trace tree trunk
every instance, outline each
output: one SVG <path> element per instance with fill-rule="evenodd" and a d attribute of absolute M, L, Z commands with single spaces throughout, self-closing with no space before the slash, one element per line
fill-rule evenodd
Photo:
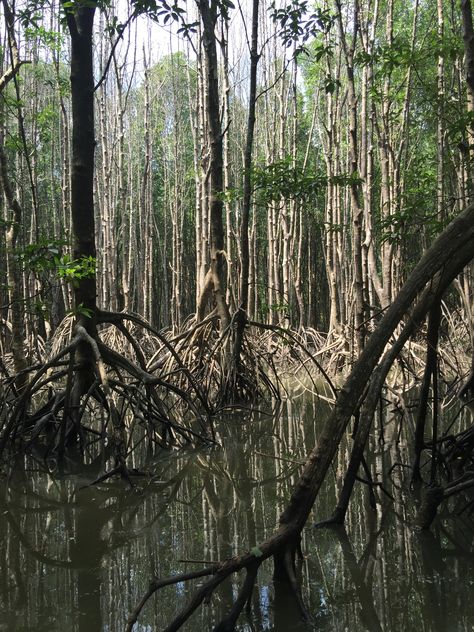
<path fill-rule="evenodd" d="M 350 187 L 351 195 L 352 224 L 353 230 L 353 259 L 354 277 L 355 315 L 354 319 L 355 339 L 357 354 L 362 351 L 365 339 L 364 295 L 362 245 L 362 232 L 363 210 L 360 203 L 361 186 L 359 182 L 353 180 Z M 341 5 L 338 1 L 338 19 L 341 39 L 344 51 L 348 83 L 349 111 L 350 174 L 354 178 L 359 175 L 359 162 L 357 112 L 357 100 L 354 73 L 354 55 L 359 28 L 359 19 L 357 2 L 354 9 L 352 42 L 350 46 L 346 39 L 345 31 L 342 19 L 342 10 Z"/>
<path fill-rule="evenodd" d="M 80 260 L 85 257 L 96 258 L 93 186 L 94 178 L 94 152 L 96 143 L 94 133 L 94 90 L 92 44 L 92 32 L 95 9 L 90 7 L 79 7 L 73 15 L 66 7 L 68 25 L 71 37 L 71 92 L 73 129 L 72 138 L 71 208 L 74 239 L 73 250 L 74 259 Z M 92 275 L 76 281 L 74 292 L 77 320 L 91 335 L 95 336 L 96 290 L 96 276 Z M 90 311 L 90 316 L 80 312 L 83 308 Z"/>
<path fill-rule="evenodd" d="M 387 343 L 406 312 L 429 281 L 440 271 L 443 285 L 452 280 L 474 256 L 472 249 L 472 240 L 474 236 L 474 206 L 470 206 L 453 221 L 421 259 L 393 302 L 386 311 L 377 328 L 370 337 L 339 394 L 333 412 L 325 423 L 317 444 L 309 456 L 302 474 L 286 509 L 280 517 L 280 524 L 300 532 L 306 521 L 347 426 L 358 406 L 372 374 Z"/>
<path fill-rule="evenodd" d="M 22 208 L 15 194 L 9 177 L 7 161 L 4 148 L 4 140 L 2 136 L 0 143 L 0 182 L 9 212 L 7 218 L 9 225 L 6 234 L 8 297 L 11 315 L 12 337 L 11 347 L 15 372 L 17 376 L 15 382 L 16 387 L 20 390 L 26 385 L 27 375 L 22 373 L 28 364 L 24 345 L 25 331 L 25 307 L 24 298 L 21 288 L 21 273 L 15 251 L 17 244 L 17 240 L 22 221 Z M 8 37 L 8 45 L 10 61 L 10 65 L 6 71 L 0 79 L 0 95 L 11 80 L 16 81 L 17 74 L 23 62 L 20 59 L 15 33 L 14 17 L 7 0 L 2 1 Z"/>
<path fill-rule="evenodd" d="M 242 210 L 240 229 L 240 247 L 241 261 L 240 284 L 240 302 L 238 315 L 236 321 L 236 327 L 233 352 L 233 363 L 232 370 L 235 374 L 234 384 L 238 378 L 245 327 L 248 317 L 249 287 L 250 260 L 249 249 L 249 226 L 252 192 L 251 173 L 254 134 L 255 124 L 255 116 L 257 81 L 257 67 L 259 59 L 258 48 L 258 22 L 259 0 L 253 0 L 252 8 L 252 28 L 250 48 L 250 75 L 249 98 L 246 138 L 244 157 L 244 176 Z"/>
<path fill-rule="evenodd" d="M 218 0 L 198 0 L 198 7 L 200 12 L 203 28 L 202 40 L 205 56 L 205 79 L 206 113 L 208 128 L 208 136 L 210 156 L 209 161 L 209 172 L 210 186 L 209 190 L 210 218 L 210 253 L 211 261 L 198 302 L 197 315 L 198 320 L 202 320 L 209 297 L 213 294 L 221 322 L 221 329 L 226 329 L 230 322 L 230 316 L 225 294 L 225 253 L 224 249 L 225 239 L 223 221 L 223 133 L 221 127 L 219 108 L 219 95 L 218 66 L 215 30 L 218 12 Z"/>
<path fill-rule="evenodd" d="M 95 7 L 79 7 L 73 13 L 69 7 L 65 7 L 66 18 L 71 38 L 71 63 L 72 142 L 71 197 L 72 226 L 73 230 L 73 257 L 77 262 L 89 257 L 96 261 L 94 202 L 94 152 L 96 143 L 94 133 L 94 90 L 92 38 Z M 88 389 L 94 379 L 94 358 L 91 346 L 82 340 L 77 347 L 75 361 L 79 368 L 75 374 L 71 394 L 70 406 L 74 427 L 71 433 L 63 426 L 60 451 L 64 448 L 65 438 L 74 443 L 79 431 L 79 420 L 80 398 Z M 96 321 L 97 310 L 96 301 L 96 273 L 75 280 L 74 291 L 76 326 L 82 326 L 93 339 L 97 338 Z"/>
<path fill-rule="evenodd" d="M 433 307 L 429 315 L 427 337 L 427 348 L 424 373 L 420 394 L 416 422 L 414 448 L 415 453 L 413 466 L 412 479 L 415 481 L 421 481 L 420 465 L 421 455 L 425 445 L 424 434 L 428 407 L 429 393 L 432 381 L 434 381 L 437 368 L 437 352 L 439 333 L 439 328 L 441 320 L 441 305 L 439 301 Z M 438 402 L 433 401 L 433 412 Z"/>

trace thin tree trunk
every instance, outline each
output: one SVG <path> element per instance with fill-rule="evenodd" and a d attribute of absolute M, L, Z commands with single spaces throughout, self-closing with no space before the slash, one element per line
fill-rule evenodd
<path fill-rule="evenodd" d="M 363 274 L 362 241 L 362 230 L 363 212 L 360 202 L 360 183 L 353 179 L 350 186 L 351 194 L 353 237 L 353 259 L 355 298 L 355 310 L 354 321 L 356 348 L 359 354 L 364 346 L 365 336 L 364 326 L 365 318 Z M 354 13 L 352 17 L 353 29 L 351 46 L 348 44 L 342 19 L 342 8 L 340 2 L 337 2 L 339 29 L 344 52 L 348 82 L 349 112 L 350 171 L 350 173 L 354 178 L 359 175 L 359 164 L 357 100 L 354 73 L 354 56 L 359 27 L 358 4 L 354 4 Z"/>
<path fill-rule="evenodd" d="M 249 243 L 249 233 L 252 190 L 251 177 L 252 158 L 255 124 L 256 93 L 257 87 L 257 68 L 259 59 L 258 48 L 258 24 L 259 0 L 253 0 L 252 7 L 252 25 L 250 47 L 250 70 L 249 99 L 244 160 L 244 176 L 242 209 L 240 229 L 241 272 L 240 277 L 240 303 L 238 311 L 233 353 L 234 369 L 238 377 L 245 327 L 248 318 L 249 286 L 250 266 Z"/>
<path fill-rule="evenodd" d="M 24 347 L 25 337 L 25 305 L 21 282 L 21 273 L 16 255 L 17 240 L 22 222 L 22 209 L 9 178 L 7 160 L 4 147 L 3 133 L 0 142 L 0 182 L 9 212 L 7 218 L 9 223 L 6 232 L 6 254 L 8 289 L 8 297 L 11 315 L 12 341 L 11 345 L 14 367 L 17 378 L 15 382 L 17 388 L 21 389 L 26 385 L 27 375 L 22 373 L 27 366 L 26 352 Z M 4 90 L 10 81 L 15 81 L 21 66 L 24 62 L 20 60 L 18 47 L 15 35 L 14 16 L 7 1 L 2 1 L 8 39 L 9 65 L 0 79 L 0 95 Z"/>
<path fill-rule="evenodd" d="M 226 329 L 230 322 L 230 315 L 225 296 L 225 276 L 224 272 L 225 256 L 224 248 L 225 240 L 223 221 L 223 134 L 220 121 L 218 67 L 215 30 L 218 12 L 218 0 L 198 0 L 197 4 L 200 12 L 203 29 L 202 39 L 205 56 L 205 81 L 206 113 L 208 128 L 208 136 L 210 153 L 209 172 L 210 187 L 209 191 L 210 233 L 210 252 L 211 262 L 198 303 L 197 315 L 198 321 L 203 319 L 206 305 L 212 292 L 221 322 L 222 330 Z"/>

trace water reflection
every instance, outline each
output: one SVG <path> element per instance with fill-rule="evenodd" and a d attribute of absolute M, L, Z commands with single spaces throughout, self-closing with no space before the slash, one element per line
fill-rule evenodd
<path fill-rule="evenodd" d="M 0 481 L 0 606 L 2 631 L 122 631 L 128 615 L 144 592 L 150 578 L 194 569 L 252 547 L 272 531 L 298 474 L 301 463 L 314 442 L 326 407 L 314 400 L 283 403 L 278 415 L 227 415 L 218 426 L 219 438 L 224 448 L 155 454 L 149 464 L 152 478 L 137 478 L 135 490 L 120 482 L 108 481 L 90 488 L 85 485 L 97 477 L 97 469 L 51 477 L 40 459 L 20 459 L 6 481 Z M 252 600 L 252 611 L 239 619 L 239 630 L 279 632 L 321 630 L 468 632 L 474 628 L 474 603 L 471 597 L 474 580 L 474 523 L 466 508 L 466 499 L 458 498 L 449 511 L 462 511 L 456 519 L 448 516 L 448 508 L 431 533 L 420 535 L 413 529 L 412 498 L 407 498 L 407 471 L 392 464 L 405 462 L 403 437 L 398 445 L 398 421 L 392 423 L 397 432 L 387 433 L 382 445 L 378 428 L 371 439 L 372 477 L 380 481 L 382 472 L 392 472 L 384 480 L 385 494 L 376 487 L 377 507 L 373 510 L 365 486 L 358 485 L 347 516 L 347 529 L 329 531 L 307 528 L 304 533 L 303 592 L 313 621 L 301 623 L 298 608 L 283 585 L 273 585 L 271 564 L 263 567 Z M 193 585 L 176 584 L 162 591 L 147 604 L 136 630 L 160 630 L 173 618 L 193 590 Z M 191 632 L 207 630 L 227 611 L 243 577 L 235 577 L 212 596 L 209 604 L 195 614 L 185 628 Z M 349 444 L 340 450 L 331 475 L 315 509 L 314 521 L 331 515 L 348 458 Z"/>

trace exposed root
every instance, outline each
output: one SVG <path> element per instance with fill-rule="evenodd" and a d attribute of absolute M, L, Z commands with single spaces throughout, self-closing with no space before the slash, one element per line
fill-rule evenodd
<path fill-rule="evenodd" d="M 9 377 L 2 381 L 2 425 L 0 429 L 0 456 L 15 443 L 27 446 L 42 440 L 48 453 L 63 455 L 67 447 L 77 445 L 87 460 L 106 446 L 112 447 L 115 463 L 111 471 L 129 479 L 126 461 L 128 455 L 143 439 L 149 444 L 164 447 L 202 441 L 213 441 L 211 412 L 206 398 L 172 347 L 137 316 L 100 312 L 97 318 L 100 334 L 94 337 L 82 325 L 76 325 L 71 331 L 69 318 L 58 336 L 67 343 L 60 347 L 54 339 L 51 348 L 57 351 L 41 367 L 35 366 L 27 370 L 28 384 L 19 394 L 15 389 L 15 381 Z M 161 368 L 150 370 L 141 344 L 124 322 L 131 322 L 136 326 L 144 326 L 156 348 L 156 340 L 168 348 L 178 365 L 172 376 Z M 107 339 L 121 348 L 128 347 L 127 354 L 116 353 Z M 104 323 L 109 326 L 103 334 Z"/>
<path fill-rule="evenodd" d="M 424 491 L 421 505 L 418 513 L 416 522 L 419 529 L 424 530 L 429 529 L 437 514 L 438 509 L 442 503 L 454 497 L 470 491 L 474 486 L 474 428 L 471 427 L 453 437 L 448 437 L 442 440 L 441 443 L 447 442 L 444 448 L 436 451 L 436 457 L 443 469 L 444 475 L 448 478 L 448 482 L 439 483 L 433 486 L 427 486 Z M 467 495 L 468 505 L 472 503 L 472 494 Z"/>
<path fill-rule="evenodd" d="M 178 574 L 162 580 L 155 580 L 151 582 L 147 591 L 131 615 L 125 628 L 126 632 L 131 632 L 143 608 L 149 599 L 158 591 L 166 586 L 203 577 L 210 577 L 194 593 L 189 601 L 170 624 L 165 628 L 165 632 L 176 632 L 191 616 L 202 603 L 208 602 L 215 590 L 230 576 L 243 570 L 247 572 L 237 597 L 228 613 L 214 628 L 214 632 L 229 632 L 234 630 L 235 624 L 244 607 L 249 603 L 259 568 L 264 561 L 271 557 L 288 560 L 285 570 L 291 573 L 285 577 L 289 581 L 292 592 L 297 596 L 301 611 L 307 613 L 300 595 L 299 583 L 294 564 L 295 547 L 293 542 L 299 537 L 295 531 L 295 525 L 282 525 L 268 540 L 243 555 L 237 556 L 195 572 Z"/>

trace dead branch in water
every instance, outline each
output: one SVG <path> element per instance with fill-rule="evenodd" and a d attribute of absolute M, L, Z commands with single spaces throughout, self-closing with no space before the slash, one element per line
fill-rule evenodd
<path fill-rule="evenodd" d="M 308 519 L 316 498 L 351 418 L 361 407 L 368 392 L 367 388 L 385 349 L 405 315 L 413 308 L 418 321 L 425 317 L 434 301 L 473 257 L 472 242 L 474 235 L 474 206 L 470 206 L 451 222 L 417 264 L 394 301 L 385 312 L 378 326 L 371 335 L 338 395 L 332 413 L 325 423 L 318 440 L 307 460 L 287 507 L 281 515 L 278 528 L 273 535 L 247 553 L 235 556 L 219 564 L 203 569 L 203 576 L 211 577 L 196 590 L 188 603 L 166 628 L 166 632 L 178 630 L 204 601 L 209 599 L 218 586 L 228 577 L 245 569 L 246 575 L 238 595 L 227 616 L 217 623 L 214 630 L 220 632 L 233 630 L 238 617 L 250 597 L 260 564 L 272 556 L 275 570 L 274 578 L 285 581 L 300 607 L 301 613 L 305 613 L 296 576 L 296 557 L 299 552 L 301 533 Z M 150 597 L 164 586 L 189 579 L 183 574 L 165 580 L 152 582 L 148 591 L 130 617 L 126 627 L 127 632 L 131 631 L 141 611 Z M 388 352 L 379 372 L 380 376 L 387 373 L 397 354 Z M 423 298 L 416 303 L 426 286 L 430 300 Z M 465 481 L 460 485 L 471 484 Z"/>

